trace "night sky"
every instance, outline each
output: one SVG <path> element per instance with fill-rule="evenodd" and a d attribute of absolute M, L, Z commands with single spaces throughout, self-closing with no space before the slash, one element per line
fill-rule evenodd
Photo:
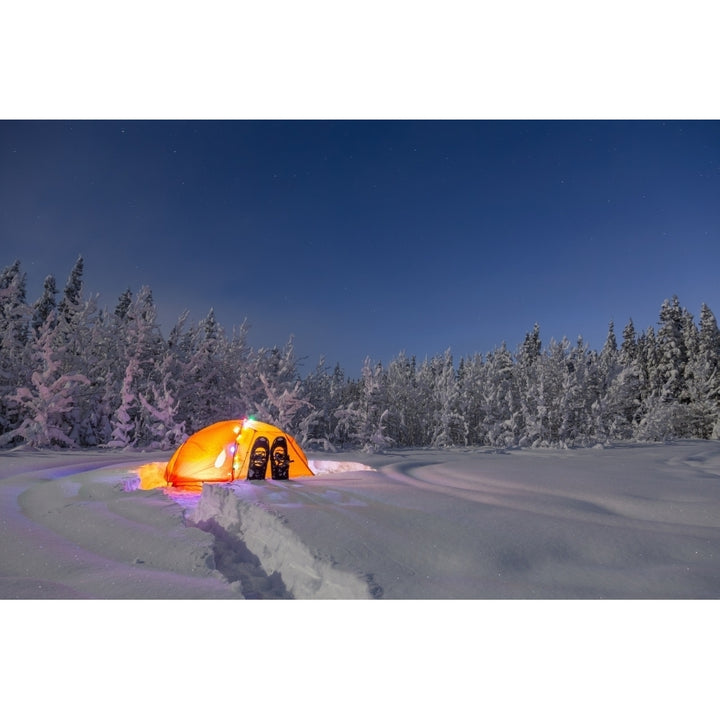
<path fill-rule="evenodd" d="M 612 319 L 618 338 L 630 317 L 639 331 L 657 323 L 661 303 L 675 293 L 697 320 L 703 301 L 720 314 L 720 121 L 62 121 L 0 121 L 0 268 L 19 258 L 28 276 L 28 300 L 39 297 L 45 275 L 53 273 L 61 291 L 78 254 L 85 259 L 84 294 L 100 293 L 100 305 L 112 310 L 125 287 L 151 286 L 165 335 L 185 308 L 196 323 L 212 308 L 228 332 L 248 318 L 252 347 L 283 345 L 292 333 L 305 372 L 313 369 L 322 354 L 331 367 L 338 361 L 350 376 L 358 376 L 366 355 L 385 364 L 402 351 L 421 360 L 451 348 L 455 358 L 490 351 L 505 341 L 513 351 L 537 322 L 544 340 L 582 337 L 596 350 L 602 346 Z"/>

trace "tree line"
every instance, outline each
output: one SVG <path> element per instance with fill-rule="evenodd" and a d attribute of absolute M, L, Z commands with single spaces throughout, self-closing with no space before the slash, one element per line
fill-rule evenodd
<path fill-rule="evenodd" d="M 552 340 L 544 348 L 537 324 L 513 352 L 504 343 L 493 351 L 461 358 L 456 366 L 450 350 L 421 361 L 400 352 L 386 367 L 367 358 L 359 378 L 347 378 L 340 365 L 328 369 L 323 361 L 302 379 L 292 337 L 282 346 L 254 349 L 247 342 L 247 322 L 228 334 L 212 312 L 195 325 L 183 313 L 165 339 L 157 323 L 157 309 L 149 287 L 122 293 L 113 312 L 99 307 L 97 296 L 86 297 L 83 291 L 83 257 L 79 257 L 61 293 L 52 274 L 46 277 L 41 297 L 29 304 L 26 295 L 26 277 L 18 260 L 0 273 L 0 446 L 141 448 L 172 449 L 198 429 L 223 419 L 253 416 L 286 429 L 307 448 L 380 450 L 391 447 L 441 447 L 479 445 L 501 448 L 535 446 L 578 446 L 622 440 L 655 441 L 676 438 L 720 438 L 720 333 L 713 312 L 703 303 L 698 324 L 675 296 L 662 304 L 658 324 L 638 333 L 630 319 L 618 341 L 612 321 L 602 350 L 592 350 L 584 341 Z"/>

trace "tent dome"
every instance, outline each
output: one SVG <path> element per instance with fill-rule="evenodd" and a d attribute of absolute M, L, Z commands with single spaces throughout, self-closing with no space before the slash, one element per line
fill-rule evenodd
<path fill-rule="evenodd" d="M 275 426 L 252 419 L 245 418 L 237 420 L 226 420 L 211 425 L 190 436 L 176 451 L 168 463 L 165 472 L 165 479 L 168 485 L 182 489 L 199 489 L 204 482 L 228 482 L 244 479 L 262 479 L 266 478 L 285 479 L 313 475 L 305 455 L 294 438 Z"/>

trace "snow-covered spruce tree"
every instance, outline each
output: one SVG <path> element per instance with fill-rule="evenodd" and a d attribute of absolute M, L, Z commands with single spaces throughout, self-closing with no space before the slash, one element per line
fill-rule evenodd
<path fill-rule="evenodd" d="M 705 431 L 706 421 L 702 404 L 702 398 L 697 392 L 699 388 L 695 374 L 698 369 L 695 361 L 699 353 L 699 331 L 692 316 L 687 309 L 683 309 L 682 317 L 683 325 L 683 341 L 686 353 L 686 361 L 683 368 L 683 391 L 677 402 L 683 419 L 676 428 L 676 432 L 679 437 L 702 437 Z"/>
<path fill-rule="evenodd" d="M 15 390 L 29 382 L 32 365 L 28 349 L 28 321 L 30 310 L 26 301 L 26 275 L 21 270 L 21 262 L 17 261 L 0 273 L 0 436 L 20 426 L 22 418 L 17 402 L 13 399 Z"/>
<path fill-rule="evenodd" d="M 463 446 L 467 444 L 468 428 L 461 411 L 461 399 L 451 351 L 447 349 L 443 355 L 433 357 L 430 362 L 430 368 L 432 381 L 432 393 L 429 399 L 432 410 L 431 422 L 432 432 L 430 443 L 434 447 L 444 447 Z"/>
<path fill-rule="evenodd" d="M 132 300 L 132 295 L 129 289 L 120 296 L 113 315 L 102 311 L 91 325 L 85 351 L 87 374 L 91 384 L 83 394 L 86 398 L 84 405 L 84 415 L 80 421 L 81 435 L 83 439 L 83 444 L 105 446 L 113 440 L 114 416 L 122 402 L 122 387 L 128 363 L 128 325 L 127 310 Z M 116 441 L 115 446 L 125 447 Z"/>
<path fill-rule="evenodd" d="M 485 365 L 485 373 L 481 376 L 483 412 L 476 442 L 502 448 L 516 445 L 519 441 L 518 430 L 518 421 L 521 414 L 521 407 L 517 384 L 516 369 L 512 355 L 504 342 L 501 346 L 488 355 Z"/>
<path fill-rule="evenodd" d="M 134 351 L 140 367 L 136 389 L 138 403 L 135 436 L 135 443 L 142 447 L 158 447 L 165 449 L 173 446 L 169 439 L 183 434 L 175 415 L 177 404 L 171 390 L 171 381 L 168 375 L 170 365 L 166 345 L 157 322 L 157 310 L 150 288 L 145 286 L 140 289 L 135 303 L 131 305 L 128 311 L 130 339 L 135 341 Z"/>
<path fill-rule="evenodd" d="M 681 308 L 677 296 L 673 296 L 671 301 L 665 300 L 661 308 L 659 326 L 655 342 L 651 343 L 652 336 L 648 333 L 648 340 L 646 344 L 646 364 L 650 390 L 643 403 L 643 416 L 638 431 L 639 438 L 645 440 L 663 440 L 687 435 L 692 422 L 687 383 L 686 370 L 688 359 L 688 348 L 686 342 L 688 330 L 687 325 L 692 320 L 688 313 Z"/>
<path fill-rule="evenodd" d="M 563 420 L 562 416 L 563 410 L 562 404 L 563 384 L 567 366 L 566 361 L 570 343 L 565 337 L 559 342 L 552 338 L 547 349 L 538 359 L 537 414 L 536 418 L 538 437 L 534 440 L 533 445 L 538 446 L 553 446 L 560 442 L 560 431 Z"/>
<path fill-rule="evenodd" d="M 133 446 L 136 441 L 136 425 L 137 409 L 139 405 L 138 397 L 134 387 L 139 371 L 139 363 L 135 355 L 130 355 L 125 365 L 125 372 L 120 391 L 119 405 L 114 411 L 111 422 L 111 438 L 107 443 L 107 447 L 116 448 L 125 448 Z"/>
<path fill-rule="evenodd" d="M 83 284 L 84 260 L 82 256 L 79 256 L 76 261 L 69 275 L 63 292 L 63 296 L 59 306 L 59 315 L 65 319 L 70 324 L 80 305 L 82 296 Z"/>
<path fill-rule="evenodd" d="M 519 446 L 533 445 L 541 441 L 542 433 L 542 408 L 539 361 L 541 356 L 541 343 L 538 324 L 535 323 L 532 333 L 527 333 L 525 339 L 517 351 L 515 374 L 520 405 L 515 424 Z"/>
<path fill-rule="evenodd" d="M 605 344 L 599 354 L 593 353 L 591 357 L 595 362 L 591 365 L 595 371 L 587 378 L 588 394 L 595 397 L 592 406 L 592 434 L 595 440 L 602 442 L 614 439 L 617 433 L 622 431 L 626 413 L 625 403 L 627 399 L 619 380 L 622 370 L 621 357 L 614 330 L 614 322 L 610 321 L 608 329 L 608 333 Z"/>
<path fill-rule="evenodd" d="M 21 270 L 21 262 L 17 261 L 0 273 L 0 332 L 3 336 L 10 334 L 10 345 L 22 345 L 28 341 L 28 321 L 30 313 L 27 303 L 26 290 L 26 273 Z"/>
<path fill-rule="evenodd" d="M 343 403 L 343 389 L 346 384 L 343 371 L 338 363 L 331 374 L 325 364 L 325 358 L 321 357 L 314 371 L 302 381 L 303 392 L 307 405 L 300 409 L 294 420 L 294 424 L 298 429 L 298 439 L 301 446 L 318 447 L 331 452 L 335 452 L 337 439 L 336 433 L 337 419 L 335 412 Z"/>
<path fill-rule="evenodd" d="M 388 418 L 386 392 L 386 380 L 381 363 L 374 364 L 368 356 L 364 362 L 358 387 L 359 397 L 337 411 L 338 431 L 355 444 L 361 445 L 364 452 L 380 452 L 394 444 L 394 439 L 387 435 L 386 423 Z"/>
<path fill-rule="evenodd" d="M 582 336 L 578 338 L 574 348 L 568 348 L 560 393 L 560 416 L 561 422 L 558 432 L 560 442 L 564 445 L 570 446 L 587 444 L 592 438 L 595 424 L 594 416 L 598 411 L 598 394 L 596 386 L 597 364 Z"/>
<path fill-rule="evenodd" d="M 84 263 L 81 255 L 71 270 L 55 315 L 57 326 L 57 331 L 54 336 L 56 354 L 60 362 L 61 371 L 65 374 L 82 374 L 88 381 L 87 386 L 79 390 L 72 411 L 68 416 L 70 425 L 69 434 L 76 445 L 89 445 L 97 442 L 98 429 L 93 423 L 98 419 L 95 410 L 103 390 L 94 377 L 95 353 L 103 350 L 95 347 L 97 325 L 102 323 L 102 317 L 98 315 L 97 295 L 87 298 L 83 298 L 83 283 L 82 279 Z"/>
<path fill-rule="evenodd" d="M 119 297 L 114 312 L 114 316 L 115 320 L 121 323 L 125 321 L 133 301 L 133 297 L 131 289 L 128 287 Z"/>
<path fill-rule="evenodd" d="M 177 401 L 176 419 L 185 423 L 185 431 L 190 434 L 214 422 L 251 414 L 254 410 L 253 400 L 261 394 L 261 384 L 257 376 L 252 374 L 253 351 L 247 344 L 247 322 L 235 329 L 230 340 L 215 318 L 212 308 L 206 317 L 195 326 L 186 327 L 188 313 L 183 313 L 171 331 L 168 338 L 169 364 L 169 374 L 173 382 L 167 386 Z"/>
<path fill-rule="evenodd" d="M 152 443 L 158 434 L 152 427 L 158 419 L 147 408 L 155 388 L 163 382 L 160 369 L 165 357 L 165 345 L 156 320 L 157 312 L 150 288 L 144 285 L 125 313 L 116 314 L 118 325 L 124 332 L 124 347 L 119 359 L 119 367 L 123 368 L 123 378 L 117 405 L 111 420 L 112 431 L 109 446 L 114 447 L 138 446 L 144 447 Z M 145 406 L 140 401 L 140 395 L 145 395 Z"/>
<path fill-rule="evenodd" d="M 638 415 L 638 424 L 642 421 L 647 411 L 648 400 L 651 396 L 659 394 L 660 386 L 658 367 L 658 348 L 654 328 L 649 327 L 637 337 L 637 348 L 636 365 L 640 373 L 640 397 L 641 405 Z"/>
<path fill-rule="evenodd" d="M 275 347 L 265 359 L 269 361 L 261 367 L 258 376 L 265 392 L 265 400 L 260 411 L 272 424 L 291 432 L 295 433 L 299 420 L 302 416 L 301 411 L 313 409 L 306 397 L 297 369 L 294 341 L 292 336 L 280 353 Z"/>
<path fill-rule="evenodd" d="M 618 439 L 626 439 L 634 436 L 637 427 L 642 417 L 642 403 L 649 390 L 647 374 L 644 369 L 644 365 L 640 348 L 631 317 L 623 330 L 623 342 L 620 348 L 619 357 L 621 368 L 621 375 L 617 380 L 618 388 L 624 397 L 619 403 L 623 406 L 624 421 Z"/>
<path fill-rule="evenodd" d="M 619 358 L 622 365 L 627 366 L 638 357 L 638 350 L 637 339 L 633 321 L 631 317 L 623 330 L 623 341 L 619 351 Z"/>
<path fill-rule="evenodd" d="M 137 397 L 140 403 L 140 413 L 144 432 L 143 445 L 148 448 L 165 450 L 179 446 L 187 437 L 185 430 L 185 422 L 178 419 L 177 414 L 178 403 L 175 398 L 173 390 L 175 383 L 171 370 L 173 363 L 173 358 L 168 352 L 161 362 L 157 371 L 152 374 L 147 384 L 144 392 L 139 392 Z"/>
<path fill-rule="evenodd" d="M 117 338 L 105 312 L 99 311 L 97 316 L 93 317 L 83 334 L 87 339 L 82 354 L 77 360 L 77 366 L 89 380 L 89 384 L 81 389 L 77 401 L 75 432 L 78 444 L 84 446 L 95 446 L 102 445 L 110 439 L 112 428 L 110 422 L 119 389 L 119 380 L 116 385 L 112 380 L 117 371 L 120 354 L 117 350 Z"/>
<path fill-rule="evenodd" d="M 484 423 L 486 410 L 484 392 L 488 385 L 486 381 L 487 369 L 483 356 L 478 352 L 473 355 L 459 360 L 456 376 L 456 381 L 458 397 L 457 409 L 467 430 L 466 437 L 466 445 L 486 444 Z"/>
<path fill-rule="evenodd" d="M 184 376 L 183 388 L 179 398 L 180 417 L 186 421 L 186 427 L 189 433 L 195 432 L 204 427 L 227 417 L 225 410 L 226 399 L 230 388 L 230 383 L 225 373 L 225 353 L 227 349 L 226 337 L 223 329 L 216 320 L 214 309 L 211 308 L 206 316 L 188 336 L 189 351 Z"/>
<path fill-rule="evenodd" d="M 420 364 L 416 372 L 418 390 L 422 401 L 420 416 L 420 421 L 425 429 L 423 446 L 429 447 L 433 445 L 434 439 L 437 433 L 434 424 L 438 417 L 440 410 L 436 393 L 436 376 L 438 369 L 438 362 L 426 357 Z"/>
<path fill-rule="evenodd" d="M 43 295 L 32 305 L 32 316 L 31 325 L 36 334 L 39 333 L 40 329 L 57 307 L 56 295 L 58 294 L 55 277 L 52 274 L 45 277 L 43 288 Z"/>
<path fill-rule="evenodd" d="M 720 335 L 715 316 L 707 305 L 702 303 L 699 329 L 696 340 L 691 336 L 690 343 L 693 349 L 688 360 L 688 392 L 693 412 L 692 417 L 693 425 L 691 429 L 692 436 L 705 439 L 720 437 Z"/>
<path fill-rule="evenodd" d="M 296 380 L 295 385 L 291 388 L 286 387 L 279 391 L 262 372 L 259 376 L 265 390 L 266 400 L 264 404 L 264 411 L 270 422 L 278 427 L 295 431 L 295 419 L 301 409 L 311 407 L 310 403 L 304 398 L 300 380 Z"/>
<path fill-rule="evenodd" d="M 11 398 L 18 403 L 23 420 L 18 427 L 0 437 L 0 445 L 21 437 L 27 445 L 37 447 L 49 447 L 54 446 L 75 447 L 77 443 L 72 434 L 75 424 L 74 412 L 78 388 L 89 384 L 88 378 L 79 373 L 63 373 L 60 360 L 57 356 L 56 342 L 57 326 L 51 314 L 31 343 L 35 370 L 26 386 L 19 387 Z"/>
<path fill-rule="evenodd" d="M 677 296 L 673 296 L 672 301 L 665 300 L 660 311 L 660 325 L 657 335 L 659 356 L 658 361 L 658 368 L 660 399 L 667 404 L 687 401 L 685 375 L 685 368 L 688 358 L 688 352 L 686 344 L 686 318 Z"/>
<path fill-rule="evenodd" d="M 357 429 L 359 418 L 358 408 L 360 404 L 363 392 L 362 379 L 350 379 L 343 385 L 334 405 L 333 417 L 334 429 L 331 438 L 333 444 L 342 448 L 346 446 L 352 446 L 357 444 Z"/>
<path fill-rule="evenodd" d="M 418 446 L 426 444 L 429 439 L 425 414 L 425 398 L 422 394 L 418 384 L 416 357 L 408 357 L 404 351 L 390 361 L 385 372 L 386 378 L 385 384 L 386 392 L 387 413 L 384 421 L 385 433 L 397 446 Z"/>
<path fill-rule="evenodd" d="M 618 351 L 615 363 L 606 363 L 606 377 L 603 383 L 604 390 L 603 407 L 603 426 L 609 440 L 625 440 L 633 438 L 641 417 L 641 405 L 643 398 L 643 379 L 645 375 L 642 368 L 638 343 L 631 318 L 623 330 L 623 343 Z"/>
<path fill-rule="evenodd" d="M 348 441 L 348 437 L 339 432 L 337 411 L 341 408 L 348 406 L 360 397 L 360 391 L 359 382 L 355 379 L 346 378 L 345 374 L 340 365 L 336 363 L 331 376 L 330 393 L 330 401 L 327 411 L 330 417 L 330 426 L 331 430 L 329 438 L 333 445 L 343 445 Z"/>
<path fill-rule="evenodd" d="M 185 423 L 186 432 L 194 432 L 191 428 L 191 412 L 194 400 L 194 386 L 188 371 L 195 348 L 197 334 L 200 330 L 196 327 L 187 327 L 189 312 L 184 311 L 169 332 L 166 346 L 170 373 L 174 382 L 174 395 L 178 404 L 176 414 L 178 419 Z"/>
<path fill-rule="evenodd" d="M 297 420 L 298 431 L 297 438 L 302 446 L 318 445 L 330 450 L 334 450 L 329 438 L 331 433 L 328 407 L 330 403 L 331 383 L 331 377 L 325 364 L 325 359 L 322 355 L 314 370 L 306 376 L 302 382 L 303 392 L 308 404 L 298 413 Z"/>
<path fill-rule="evenodd" d="M 109 397 L 115 398 L 115 408 L 112 414 L 112 425 L 110 447 L 124 447 L 133 446 L 154 449 L 170 449 L 180 444 L 187 436 L 184 429 L 184 422 L 177 417 L 176 391 L 178 370 L 171 348 L 172 343 L 163 340 L 156 321 L 157 313 L 150 288 L 144 285 L 134 301 L 129 288 L 121 295 L 109 324 L 113 329 L 112 335 L 118 339 L 120 346 L 107 354 L 116 358 L 116 366 L 125 369 L 121 378 L 108 367 L 103 374 L 107 377 Z"/>
<path fill-rule="evenodd" d="M 271 423 L 293 434 L 296 432 L 295 418 L 301 419 L 300 410 L 312 408 L 304 395 L 298 371 L 293 337 L 291 336 L 283 348 L 274 347 L 269 350 L 262 350 L 257 353 L 254 373 L 260 383 L 261 389 L 259 400 L 255 400 L 255 413 L 258 418 Z"/>
<path fill-rule="evenodd" d="M 249 328 L 249 323 L 245 319 L 239 327 L 233 327 L 232 335 L 225 343 L 223 363 L 223 372 L 226 378 L 227 390 L 225 394 L 225 418 L 238 418 L 248 415 L 251 404 L 246 393 L 247 380 L 252 360 L 253 351 L 248 343 L 247 336 Z"/>

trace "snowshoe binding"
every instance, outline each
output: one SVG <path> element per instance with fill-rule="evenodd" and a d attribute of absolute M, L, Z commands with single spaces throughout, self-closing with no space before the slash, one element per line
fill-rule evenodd
<path fill-rule="evenodd" d="M 251 449 L 247 479 L 250 480 L 264 480 L 266 472 L 270 451 L 268 438 L 260 435 L 255 441 Z"/>
<path fill-rule="evenodd" d="M 277 436 L 273 442 L 270 454 L 271 471 L 272 479 L 281 480 L 289 480 L 289 467 L 291 461 L 288 454 L 287 441 L 284 436 Z"/>

